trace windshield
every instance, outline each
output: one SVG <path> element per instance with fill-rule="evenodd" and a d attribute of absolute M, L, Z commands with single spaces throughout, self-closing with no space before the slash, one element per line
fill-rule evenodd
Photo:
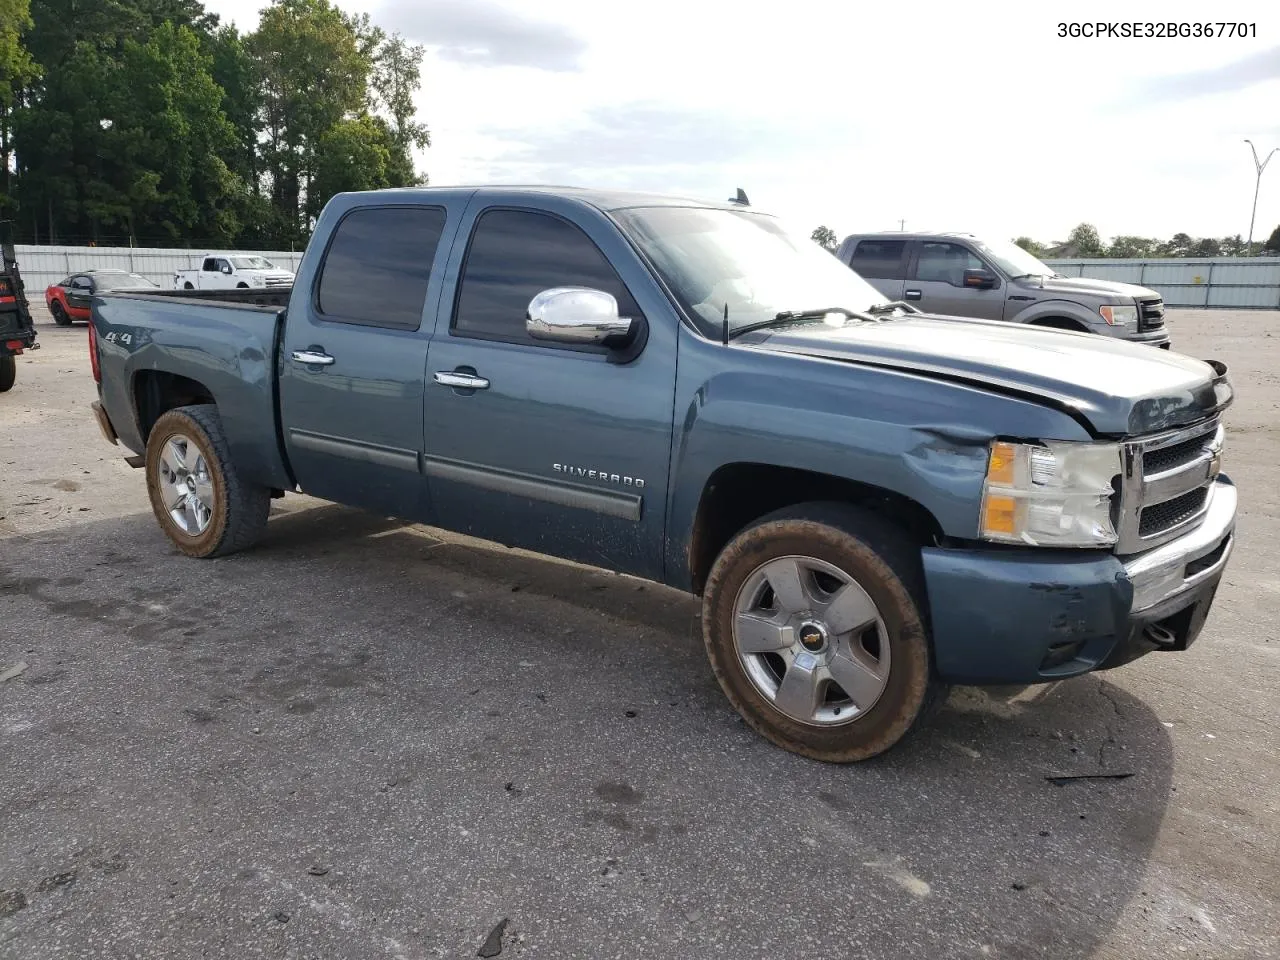
<path fill-rule="evenodd" d="M 1011 277 L 1027 275 L 1051 277 L 1056 275 L 1055 271 L 1043 263 L 1029 252 L 1011 242 L 1003 241 L 988 242 L 984 241 L 975 241 L 975 246 L 992 260 Z"/>
<path fill-rule="evenodd" d="M 125 288 L 152 287 L 159 286 L 141 275 L 130 273 L 131 274 L 107 275 L 98 275 L 94 277 L 96 288 L 100 291 Z"/>
<path fill-rule="evenodd" d="M 768 215 L 710 208 L 650 207 L 618 211 L 616 216 L 650 260 L 683 307 L 712 335 L 718 337 L 727 305 L 730 330 L 772 319 L 781 312 L 835 308 L 862 311 L 887 300 L 873 287 L 806 235 L 790 230 Z"/>
<path fill-rule="evenodd" d="M 277 269 L 273 263 L 263 257 L 257 256 L 238 256 L 230 258 L 231 262 L 238 269 Z"/>

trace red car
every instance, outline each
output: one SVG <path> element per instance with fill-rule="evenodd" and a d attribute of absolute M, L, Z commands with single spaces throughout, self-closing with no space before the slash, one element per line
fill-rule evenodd
<path fill-rule="evenodd" d="M 160 289 L 158 285 L 138 274 L 116 269 L 97 269 L 84 271 L 70 275 L 58 283 L 50 285 L 46 290 L 46 303 L 56 325 L 66 326 L 77 320 L 87 322 L 90 318 L 91 297 L 98 293 L 110 291 L 152 291 Z"/>

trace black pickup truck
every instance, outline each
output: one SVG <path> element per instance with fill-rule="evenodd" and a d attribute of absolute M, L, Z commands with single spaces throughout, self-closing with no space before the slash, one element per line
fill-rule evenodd
<path fill-rule="evenodd" d="M 21 355 L 24 351 L 37 348 L 36 335 L 18 266 L 15 247 L 6 236 L 2 242 L 3 270 L 0 274 L 0 393 L 10 391 L 16 380 L 16 356 Z"/>

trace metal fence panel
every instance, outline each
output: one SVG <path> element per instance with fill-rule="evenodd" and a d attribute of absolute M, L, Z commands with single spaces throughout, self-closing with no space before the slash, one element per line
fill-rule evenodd
<path fill-rule="evenodd" d="M 43 300 L 43 291 L 49 285 L 60 281 L 72 273 L 92 269 L 120 269 L 139 274 L 167 289 L 172 287 L 172 277 L 177 270 L 197 268 L 206 255 L 260 255 L 273 262 L 276 266 L 296 273 L 302 256 L 302 252 L 264 251 L 220 251 L 212 250 L 16 245 L 16 253 L 28 299 L 34 301 Z"/>
<path fill-rule="evenodd" d="M 1137 284 L 1158 291 L 1170 307 L 1205 307 L 1251 309 L 1280 309 L 1280 258 L 1220 258 L 1048 260 L 1044 262 L 1066 276 L 1085 277 Z"/>

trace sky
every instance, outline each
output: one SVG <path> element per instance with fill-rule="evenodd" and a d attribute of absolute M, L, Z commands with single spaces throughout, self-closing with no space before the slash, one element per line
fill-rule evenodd
<path fill-rule="evenodd" d="M 828 225 L 839 234 L 892 229 L 959 230 L 994 236 L 1059 241 L 1081 220 L 1095 224 L 1102 236 L 1247 235 L 1256 177 L 1247 137 L 1265 154 L 1280 144 L 1280 3 L 1231 0 L 1228 11 L 1204 2 L 947 3 L 936 0 L 866 3 L 802 0 L 752 6 L 705 0 L 647 0 L 643 5 L 567 0 L 339 0 L 338 5 L 426 47 L 418 115 L 431 129 L 432 145 L 418 157 L 432 184 L 549 183 L 621 188 L 725 199 L 742 186 L 754 206 L 785 217 L 800 229 Z M 1059 23 L 1122 21 L 1192 23 L 1226 15 L 1253 26 L 1244 38 L 1060 38 Z M 1255 242 L 1280 225 L 1280 151 L 1262 176 Z M 206 0 L 206 7 L 247 32 L 255 26 L 264 0 Z"/>

